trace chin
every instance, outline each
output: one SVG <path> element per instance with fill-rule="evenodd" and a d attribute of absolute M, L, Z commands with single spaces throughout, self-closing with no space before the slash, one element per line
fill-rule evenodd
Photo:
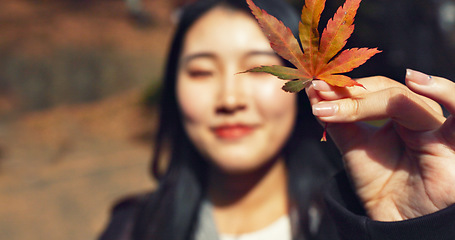
<path fill-rule="evenodd" d="M 259 167 L 254 167 L 236 166 L 217 166 L 221 171 L 227 174 L 232 175 L 242 175 L 255 172 L 255 170 L 259 169 Z"/>
<path fill-rule="evenodd" d="M 244 158 L 233 157 L 233 158 L 226 159 L 212 160 L 214 165 L 222 172 L 227 173 L 225 174 L 235 175 L 239 174 L 241 175 L 255 172 L 263 167 L 267 165 L 267 161 L 261 161 Z"/>

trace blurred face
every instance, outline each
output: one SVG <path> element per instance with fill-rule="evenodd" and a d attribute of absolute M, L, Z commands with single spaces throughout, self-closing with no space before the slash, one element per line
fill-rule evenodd
<path fill-rule="evenodd" d="M 202 154 L 217 167 L 224 171 L 232 173 L 243 173 L 257 169 L 276 157 L 289 136 L 293 126 L 296 113 L 296 96 L 281 90 L 283 82 L 270 74 L 258 73 L 238 73 L 262 65 L 282 65 L 281 60 L 274 53 L 256 21 L 250 16 L 242 12 L 218 7 L 209 11 L 196 22 L 187 33 L 179 65 L 177 85 L 177 95 L 183 118 L 183 124 L 191 140 Z"/>

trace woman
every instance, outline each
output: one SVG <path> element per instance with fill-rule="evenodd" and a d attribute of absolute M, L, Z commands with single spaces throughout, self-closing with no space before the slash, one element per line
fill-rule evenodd
<path fill-rule="evenodd" d="M 306 91 L 312 105 L 312 113 L 329 124 L 328 130 L 342 154 L 352 179 L 356 195 L 352 191 L 346 176 L 341 173 L 328 188 L 327 200 L 336 225 L 340 228 L 339 235 L 325 212 L 320 199 L 320 184 L 328 178 L 339 165 L 330 146 L 319 143 L 320 129 L 302 95 L 285 93 L 279 88 L 283 83 L 270 75 L 254 73 L 236 74 L 259 65 L 287 64 L 275 54 L 243 1 L 229 0 L 208 0 L 195 3 L 184 8 L 171 48 L 166 71 L 159 132 L 157 137 L 152 172 L 159 180 L 159 187 L 154 193 L 129 199 L 116 206 L 111 222 L 101 239 L 337 239 L 401 239 L 415 236 L 433 240 L 437 233 L 442 234 L 440 240 L 454 237 L 454 207 L 446 208 L 455 201 L 451 186 L 455 181 L 454 150 L 453 121 L 451 116 L 446 122 L 438 105 L 431 98 L 443 103 L 451 112 L 455 112 L 455 101 L 447 92 L 455 87 L 447 80 L 408 70 L 407 87 L 386 78 L 376 77 L 358 80 L 367 88 L 335 89 L 320 81 L 315 81 Z M 283 1 L 263 0 L 255 3 L 282 21 L 292 29 L 297 29 L 298 17 Z M 389 118 L 393 120 L 378 130 L 356 123 L 362 120 Z M 399 221 L 428 215 L 418 219 L 439 221 L 438 229 L 429 227 L 419 221 Z"/>

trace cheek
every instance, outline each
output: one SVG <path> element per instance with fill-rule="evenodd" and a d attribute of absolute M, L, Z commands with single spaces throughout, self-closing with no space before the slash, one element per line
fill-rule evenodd
<path fill-rule="evenodd" d="M 211 93 L 214 91 L 211 86 L 203 83 L 196 83 L 192 82 L 182 79 L 177 82 L 177 100 L 185 120 L 195 123 L 202 123 L 207 122 L 210 114 L 211 104 L 214 101 Z"/>
<path fill-rule="evenodd" d="M 284 83 L 284 81 L 273 78 L 262 82 L 255 82 L 254 90 L 255 88 L 256 90 L 254 94 L 257 105 L 259 110 L 265 117 L 272 118 L 278 118 L 283 117 L 286 115 L 290 115 L 294 116 L 295 112 L 296 102 L 296 98 L 295 94 L 285 92 L 281 88 Z"/>

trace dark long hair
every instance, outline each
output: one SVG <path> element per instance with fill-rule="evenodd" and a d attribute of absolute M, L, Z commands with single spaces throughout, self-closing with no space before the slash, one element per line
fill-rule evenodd
<path fill-rule="evenodd" d="M 196 20 L 212 8 L 221 5 L 251 14 L 245 0 L 201 0 L 183 7 L 167 61 L 160 111 L 159 127 L 155 142 L 151 173 L 159 182 L 158 189 L 150 195 L 141 208 L 135 222 L 133 230 L 134 239 L 139 240 L 148 239 L 165 239 L 180 240 L 192 238 L 201 200 L 205 191 L 207 175 L 207 165 L 189 139 L 184 130 L 176 96 L 176 78 L 178 62 L 186 33 Z M 312 115 L 308 102 L 304 94 L 298 93 L 298 113 L 294 130 L 283 150 L 283 154 L 288 168 L 289 186 L 289 195 L 298 216 L 293 222 L 293 231 L 296 239 L 312 239 L 311 235 L 316 235 L 310 228 L 308 210 L 316 201 L 320 185 L 339 164 L 335 161 L 328 161 L 337 158 L 333 145 L 318 143 L 322 130 Z M 280 20 L 296 34 L 298 28 L 299 16 L 291 6 L 280 0 L 256 0 L 255 4 Z M 167 166 L 163 172 L 163 165 Z"/>

